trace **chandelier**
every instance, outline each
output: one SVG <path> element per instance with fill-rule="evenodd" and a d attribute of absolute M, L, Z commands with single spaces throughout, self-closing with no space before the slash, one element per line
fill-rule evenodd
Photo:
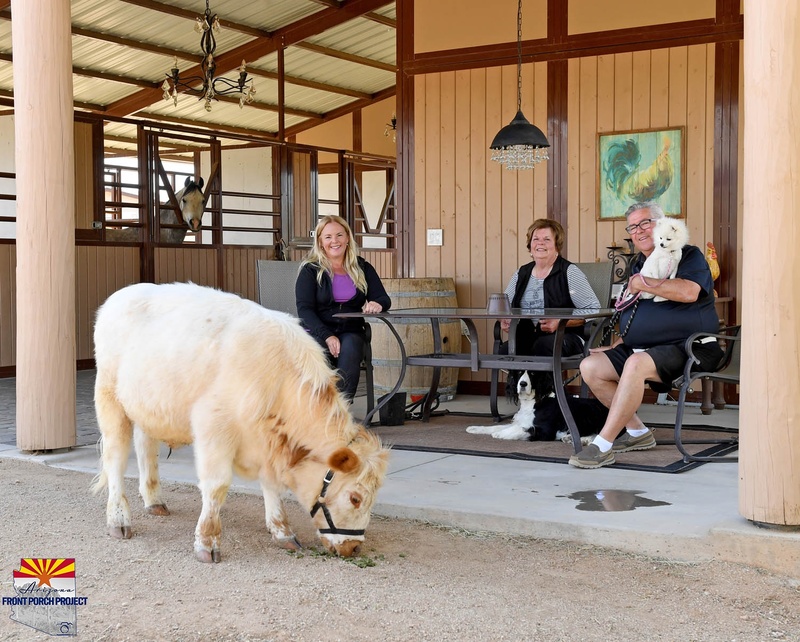
<path fill-rule="evenodd" d="M 526 119 L 521 110 L 521 75 L 522 53 L 521 43 L 522 27 L 522 0 L 518 0 L 517 29 L 517 112 L 511 123 L 500 130 L 491 143 L 490 147 L 492 151 L 491 160 L 501 163 L 509 170 L 531 169 L 538 163 L 549 158 L 547 149 L 550 145 L 542 131 Z"/>
<path fill-rule="evenodd" d="M 393 113 L 389 123 L 386 124 L 384 132 L 384 136 L 387 137 L 392 136 L 393 143 L 396 142 L 397 126 L 397 122 L 396 113 Z"/>
<path fill-rule="evenodd" d="M 256 93 L 252 79 L 248 77 L 244 59 L 238 69 L 239 75 L 237 80 L 215 76 L 216 64 L 214 57 L 216 46 L 214 32 L 220 29 L 219 20 L 216 14 L 212 15 L 209 6 L 209 0 L 206 1 L 205 17 L 196 19 L 195 31 L 201 34 L 200 46 L 203 54 L 201 64 L 202 76 L 180 77 L 176 55 L 173 66 L 162 85 L 164 101 L 171 101 L 177 106 L 179 89 L 205 101 L 205 111 L 211 111 L 211 100 L 217 100 L 216 95 L 240 94 L 239 108 L 252 102 Z"/>

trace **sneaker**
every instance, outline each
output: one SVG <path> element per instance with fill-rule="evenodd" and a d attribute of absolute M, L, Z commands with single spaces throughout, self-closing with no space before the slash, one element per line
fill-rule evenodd
<path fill-rule="evenodd" d="M 577 454 L 571 456 L 568 463 L 573 466 L 581 468 L 598 468 L 604 466 L 610 465 L 615 463 L 615 458 L 613 450 L 603 453 L 601 452 L 596 444 L 590 444 L 585 447 Z"/>
<path fill-rule="evenodd" d="M 655 447 L 657 444 L 652 430 L 648 429 L 646 433 L 635 438 L 626 432 L 615 440 L 611 450 L 616 453 L 620 453 L 638 450 L 647 450 Z"/>

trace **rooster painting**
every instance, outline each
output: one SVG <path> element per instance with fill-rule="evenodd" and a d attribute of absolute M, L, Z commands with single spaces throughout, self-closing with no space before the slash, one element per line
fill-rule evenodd
<path fill-rule="evenodd" d="M 601 162 L 601 218 L 619 217 L 631 203 L 652 200 L 658 201 L 667 213 L 678 215 L 681 211 L 680 164 L 676 172 L 676 164 L 681 162 L 680 150 L 682 130 L 657 131 L 601 136 L 600 154 Z"/>

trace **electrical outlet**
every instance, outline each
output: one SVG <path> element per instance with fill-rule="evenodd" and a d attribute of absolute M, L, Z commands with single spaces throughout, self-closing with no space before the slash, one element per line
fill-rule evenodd
<path fill-rule="evenodd" d="M 443 246 L 443 229 L 427 229 L 427 246 Z"/>

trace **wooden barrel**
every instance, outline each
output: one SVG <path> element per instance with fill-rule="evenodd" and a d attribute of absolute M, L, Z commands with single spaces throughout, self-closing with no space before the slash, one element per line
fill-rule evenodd
<path fill-rule="evenodd" d="M 448 307 L 458 307 L 453 278 L 432 277 L 428 278 L 412 278 L 382 279 L 383 284 L 392 301 L 392 310 L 409 308 Z M 377 397 L 388 393 L 394 386 L 400 374 L 400 354 L 396 338 L 382 321 L 374 319 L 371 323 L 372 337 L 371 342 L 375 392 Z M 393 319 L 393 325 L 399 334 L 408 355 L 433 353 L 434 349 L 431 324 L 429 319 Z M 411 366 L 407 368 L 403 384 L 399 390 L 413 397 L 424 395 L 429 391 L 433 371 L 432 367 Z M 443 353 L 457 353 L 461 351 L 461 324 L 458 319 L 440 323 Z M 455 395 L 458 378 L 458 368 L 442 368 L 438 389 L 442 400 L 452 399 Z"/>

